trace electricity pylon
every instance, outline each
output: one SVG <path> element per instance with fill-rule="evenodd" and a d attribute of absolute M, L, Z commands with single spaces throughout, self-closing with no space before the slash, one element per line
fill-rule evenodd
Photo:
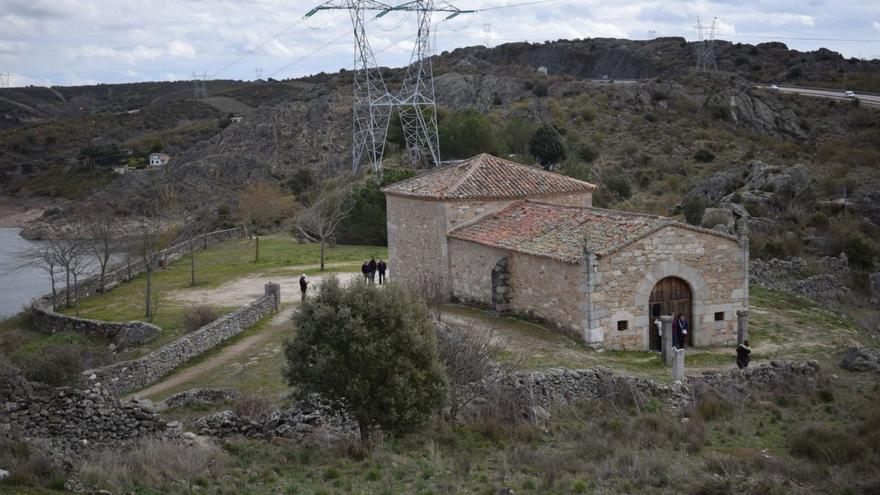
<path fill-rule="evenodd" d="M 192 76 L 194 84 L 194 98 L 197 100 L 205 99 L 208 97 L 206 83 L 207 73 L 205 70 L 202 74 L 198 74 L 194 71 L 192 71 Z"/>
<path fill-rule="evenodd" d="M 11 83 L 11 74 L 9 73 L 0 73 L 0 87 L 5 88 L 10 87 Z"/>
<path fill-rule="evenodd" d="M 411 161 L 415 165 L 423 164 L 429 159 L 432 166 L 440 163 L 436 110 L 434 95 L 433 72 L 431 62 L 430 25 L 432 12 L 446 12 L 448 19 L 474 11 L 463 11 L 444 1 L 424 0 L 410 1 L 393 7 L 374 0 L 330 0 L 314 8 L 305 15 L 309 17 L 322 10 L 348 10 L 351 17 L 355 40 L 354 53 L 353 148 L 352 169 L 357 172 L 366 154 L 374 172 L 380 173 L 391 112 L 397 106 L 407 145 L 406 149 Z M 380 18 L 391 12 L 415 12 L 418 23 L 417 38 L 400 92 L 394 95 L 389 91 L 383 79 L 368 39 L 366 29 L 366 15 L 367 11 L 380 11 L 374 18 Z"/>
<path fill-rule="evenodd" d="M 701 24 L 699 17 L 695 29 L 698 36 L 699 43 L 697 47 L 697 71 L 710 71 L 717 70 L 717 62 L 714 42 L 717 29 L 717 16 L 709 27 Z"/>
<path fill-rule="evenodd" d="M 381 172 L 383 155 L 391 112 L 394 106 L 395 98 L 387 89 L 369 42 L 366 31 L 366 11 L 387 12 L 393 8 L 389 5 L 373 0 L 331 0 L 316 7 L 305 15 L 309 17 L 321 10 L 349 10 L 354 34 L 353 124 L 352 171 L 357 172 L 365 154 L 375 174 Z"/>

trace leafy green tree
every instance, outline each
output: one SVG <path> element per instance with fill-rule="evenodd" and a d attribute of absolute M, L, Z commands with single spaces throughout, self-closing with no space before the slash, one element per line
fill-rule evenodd
<path fill-rule="evenodd" d="M 566 152 L 564 144 L 559 136 L 559 134 L 550 124 L 545 124 L 539 127 L 529 142 L 529 152 L 542 166 L 545 170 L 552 170 L 554 166 L 566 159 Z"/>
<path fill-rule="evenodd" d="M 527 119 L 519 117 L 514 117 L 507 120 L 503 125 L 502 134 L 503 143 L 508 153 L 520 155 L 529 153 L 529 149 L 528 145 L 531 138 L 535 133 L 539 126 L 533 122 Z"/>
<path fill-rule="evenodd" d="M 855 268 L 866 271 L 874 270 L 875 264 L 874 258 L 876 254 L 872 245 L 861 236 L 852 236 L 846 242 L 844 246 L 844 251 L 847 256 L 849 264 Z"/>
<path fill-rule="evenodd" d="M 499 139 L 496 134 L 488 117 L 484 114 L 471 109 L 442 114 L 439 123 L 440 148 L 444 159 L 461 159 L 468 158 L 481 153 L 499 154 L 501 148 Z"/>
<path fill-rule="evenodd" d="M 300 312 L 294 318 L 296 337 L 284 346 L 288 365 L 284 374 L 298 397 L 305 398 L 315 394 L 348 413 L 358 423 L 362 444 L 367 445 L 374 427 L 393 434 L 410 431 L 425 422 L 443 402 L 446 395 L 446 378 L 438 356 L 435 330 L 426 305 L 411 292 L 392 284 L 381 290 L 371 285 L 359 283 L 343 288 L 334 277 L 325 282 L 316 297 L 306 300 Z"/>
<path fill-rule="evenodd" d="M 366 181 L 352 188 L 352 196 L 353 208 L 351 214 L 341 223 L 337 232 L 338 242 L 346 244 L 358 244 L 381 245 L 387 244 L 387 217 L 385 195 L 381 192 L 381 188 L 412 177 L 416 174 L 411 170 L 405 169 L 385 168 L 383 172 L 382 182 L 378 183 L 372 180 Z"/>

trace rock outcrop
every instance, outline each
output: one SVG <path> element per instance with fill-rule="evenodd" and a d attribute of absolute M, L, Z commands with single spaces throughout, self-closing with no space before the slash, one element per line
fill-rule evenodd
<path fill-rule="evenodd" d="M 840 367 L 846 370 L 856 372 L 880 372 L 880 355 L 877 351 L 867 348 L 849 348 L 840 362 Z"/>

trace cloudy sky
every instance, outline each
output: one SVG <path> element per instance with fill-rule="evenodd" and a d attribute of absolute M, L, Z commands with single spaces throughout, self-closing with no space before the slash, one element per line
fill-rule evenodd
<path fill-rule="evenodd" d="M 193 72 L 206 73 L 211 78 L 254 79 L 259 72 L 264 77 L 284 78 L 352 66 L 350 22 L 346 12 L 320 13 L 304 22 L 303 15 L 321 0 L 0 0 L 0 73 L 10 73 L 12 85 L 70 85 L 109 82 L 190 79 Z M 696 37 L 694 27 L 699 16 L 706 23 L 718 17 L 719 38 L 750 43 L 781 40 L 793 48 L 809 51 L 823 46 L 853 57 L 880 58 L 880 0 L 634 0 L 619 2 L 592 0 L 552 0 L 505 8 L 528 0 L 453 0 L 460 9 L 485 9 L 481 12 L 438 23 L 436 30 L 436 51 L 471 45 L 567 38 L 606 37 L 641 39 L 657 36 L 683 36 L 692 41 Z M 369 23 L 371 43 L 381 65 L 400 66 L 408 61 L 415 19 L 403 14 L 392 14 Z"/>

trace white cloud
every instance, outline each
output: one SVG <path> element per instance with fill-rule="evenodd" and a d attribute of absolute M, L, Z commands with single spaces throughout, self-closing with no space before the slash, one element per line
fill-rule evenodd
<path fill-rule="evenodd" d="M 194 58 L 197 53 L 196 49 L 190 44 L 184 41 L 178 40 L 174 40 L 168 44 L 167 53 L 170 57 L 190 58 Z"/>
<path fill-rule="evenodd" d="M 872 24 L 873 28 L 877 31 L 880 32 L 880 21 L 873 21 Z"/>

